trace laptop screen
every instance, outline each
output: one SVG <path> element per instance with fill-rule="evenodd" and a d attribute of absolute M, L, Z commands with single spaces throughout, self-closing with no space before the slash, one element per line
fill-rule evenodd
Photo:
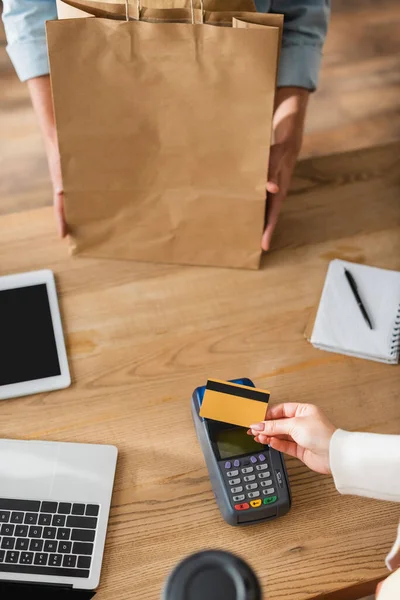
<path fill-rule="evenodd" d="M 40 284 L 0 291 L 0 386 L 57 376 L 61 374 L 46 284 Z"/>

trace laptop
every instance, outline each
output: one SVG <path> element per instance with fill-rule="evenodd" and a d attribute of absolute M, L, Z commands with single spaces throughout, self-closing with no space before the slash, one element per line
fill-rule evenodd
<path fill-rule="evenodd" d="M 99 583 L 117 459 L 117 449 L 113 446 L 104 445 L 12 440 L 1 439 L 0 444 L 0 590 L 14 583 L 36 586 L 45 584 L 47 590 L 52 586 L 54 598 L 64 597 L 65 590 L 94 590 Z"/>

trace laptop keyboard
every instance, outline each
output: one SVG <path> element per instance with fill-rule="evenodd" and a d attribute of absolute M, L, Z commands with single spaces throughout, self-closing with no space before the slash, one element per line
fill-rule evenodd
<path fill-rule="evenodd" d="M 99 512 L 99 505 L 29 500 L 0 499 L 0 572 L 89 578 Z"/>

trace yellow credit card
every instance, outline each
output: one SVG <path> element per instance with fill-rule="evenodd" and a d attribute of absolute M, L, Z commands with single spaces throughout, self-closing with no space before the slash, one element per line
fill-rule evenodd
<path fill-rule="evenodd" d="M 267 391 L 251 387 L 213 379 L 209 379 L 206 388 L 199 415 L 204 418 L 220 421 L 244 427 L 248 427 L 252 424 L 258 423 L 265 420 L 269 401 L 270 393 Z"/>

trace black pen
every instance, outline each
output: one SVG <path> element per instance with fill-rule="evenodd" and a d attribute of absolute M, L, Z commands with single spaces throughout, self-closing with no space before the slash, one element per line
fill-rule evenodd
<path fill-rule="evenodd" d="M 347 280 L 349 284 L 357 303 L 366 322 L 372 331 L 373 327 L 370 319 L 359 295 L 356 283 L 353 276 L 345 267 L 344 272 Z"/>

